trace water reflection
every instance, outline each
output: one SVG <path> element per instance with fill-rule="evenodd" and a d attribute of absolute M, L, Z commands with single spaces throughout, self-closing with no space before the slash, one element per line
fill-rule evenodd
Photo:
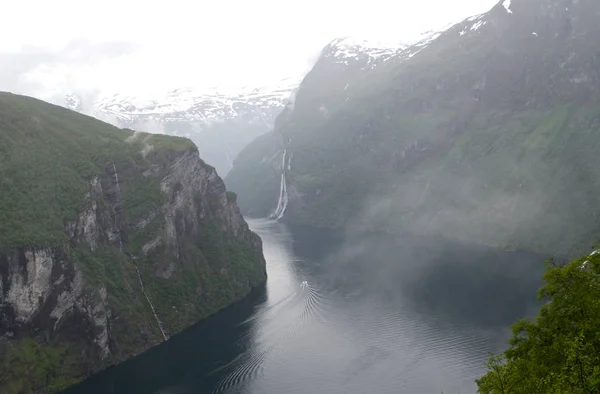
<path fill-rule="evenodd" d="M 260 393 L 272 394 L 339 393 L 438 393 L 442 390 L 465 393 L 474 392 L 473 379 L 481 374 L 488 351 L 497 351 L 504 346 L 509 324 L 522 315 L 536 311 L 535 295 L 543 265 L 539 256 L 494 251 L 488 248 L 459 245 L 441 240 L 340 235 L 312 229 L 288 228 L 284 225 L 264 220 L 253 220 L 249 225 L 262 237 L 269 279 L 265 289 L 259 290 L 242 302 L 189 329 L 140 357 L 91 378 L 68 393 Z"/>

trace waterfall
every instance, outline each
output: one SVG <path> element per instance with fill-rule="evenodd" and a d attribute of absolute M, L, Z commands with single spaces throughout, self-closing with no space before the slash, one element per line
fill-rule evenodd
<path fill-rule="evenodd" d="M 233 167 L 233 159 L 231 154 L 231 150 L 229 149 L 227 149 L 225 153 L 226 154 L 226 158 L 227 164 L 231 167 Z"/>
<path fill-rule="evenodd" d="M 120 187 L 119 183 L 119 179 L 115 163 L 113 161 L 113 167 L 117 192 L 118 203 L 122 203 L 122 196 Z M 119 235 L 118 237 L 119 245 L 119 249 L 122 253 L 123 250 L 122 237 L 121 238 L 120 230 L 117 225 L 117 214 L 115 211 L 114 222 L 115 226 Z"/>
<path fill-rule="evenodd" d="M 269 215 L 269 219 L 280 220 L 283 216 L 287 208 L 289 200 L 288 197 L 286 180 L 286 176 L 285 172 L 286 170 L 287 148 L 283 152 L 281 171 L 280 188 L 279 198 L 276 209 Z M 288 172 L 291 167 L 288 160 L 287 166 Z"/>
<path fill-rule="evenodd" d="M 122 200 L 121 192 L 117 170 L 115 165 L 113 161 L 113 166 L 115 182 L 117 191 L 117 201 L 115 205 L 121 204 Z M 119 250 L 123 253 L 123 247 L 121 233 L 117 220 L 117 213 L 115 208 L 113 224 L 118 234 Z M 123 277 L 125 282 L 127 286 L 133 303 L 137 300 L 135 298 L 133 289 L 127 278 L 125 274 L 125 266 L 120 258 L 119 260 L 124 274 Z"/>
<path fill-rule="evenodd" d="M 136 269 L 140 285 L 142 292 L 147 300 L 149 305 L 156 320 L 158 326 L 160 330 L 165 341 L 169 339 L 168 338 L 164 331 L 162 323 L 159 318 L 153 305 L 148 295 L 145 290 L 141 275 L 137 265 L 134 264 Z"/>
<path fill-rule="evenodd" d="M 145 290 L 143 282 L 139 269 L 133 260 L 130 259 L 131 263 L 132 263 L 136 270 L 141 290 L 148 302 L 150 306 L 155 319 L 164 339 L 167 340 L 168 338 L 164 331 L 162 324 L 148 295 Z M 122 196 L 120 187 L 118 173 L 116 167 L 113 161 L 113 167 L 116 187 L 117 193 L 118 204 L 122 203 Z M 115 211 L 114 221 L 114 225 L 118 232 L 119 248 L 120 251 L 123 252 L 123 247 L 121 233 L 120 229 L 117 222 L 117 212 Z M 129 288 L 131 294 L 133 297 L 133 290 L 127 279 L 126 275 L 124 275 L 125 282 Z M 125 269 L 121 261 L 121 263 L 124 271 Z"/>

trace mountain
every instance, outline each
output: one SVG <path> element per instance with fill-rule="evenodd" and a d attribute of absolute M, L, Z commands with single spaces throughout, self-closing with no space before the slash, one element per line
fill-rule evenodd
<path fill-rule="evenodd" d="M 600 3 L 589 0 L 503 0 L 486 13 L 471 17 L 414 45 L 403 46 L 387 52 L 384 60 L 369 68 L 368 56 L 343 57 L 337 41 L 324 48 L 319 60 L 300 85 L 293 104 L 278 117 L 274 131 L 256 139 L 240 153 L 225 181 L 238 194 L 241 210 L 247 215 L 276 217 L 290 223 L 339 228 L 360 223 L 360 227 L 397 233 L 438 234 L 446 237 L 505 248 L 573 256 L 587 250 L 599 239 L 600 225 L 597 197 L 600 193 L 600 138 L 600 52 L 594 44 L 600 39 Z"/>
<path fill-rule="evenodd" d="M 62 94 L 54 103 L 96 117 L 119 127 L 124 127 L 154 133 L 182 136 L 192 139 L 199 148 L 201 156 L 210 164 L 216 167 L 219 174 L 224 175 L 230 170 L 233 160 L 240 150 L 256 137 L 271 130 L 275 119 L 287 102 L 298 83 L 295 79 L 286 79 L 273 86 L 267 86 L 258 88 L 248 87 L 226 91 L 215 89 L 200 90 L 189 88 L 176 89 L 153 97 L 117 94 L 106 96 L 95 96 L 86 99 L 73 93 Z"/>
<path fill-rule="evenodd" d="M 251 289 L 264 283 L 266 273 L 260 238 L 250 231 L 237 206 L 235 193 L 227 192 L 215 169 L 202 161 L 194 144 L 189 139 L 122 130 L 78 113 L 31 98 L 0 92 L 0 284 L 0 393 L 32 392 L 39 393 L 54 392 L 101 369 L 137 354 L 248 294 Z"/>

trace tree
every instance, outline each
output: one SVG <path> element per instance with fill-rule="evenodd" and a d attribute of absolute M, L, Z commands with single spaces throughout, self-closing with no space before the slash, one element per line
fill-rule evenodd
<path fill-rule="evenodd" d="M 539 292 L 539 299 L 546 302 L 541 308 L 538 317 L 533 321 L 521 320 L 512 327 L 513 333 L 507 350 L 499 355 L 492 356 L 486 364 L 488 371 L 485 375 L 476 381 L 479 394 L 557 393 L 598 393 L 600 389 L 600 254 L 594 251 L 591 255 L 575 260 L 563 266 L 559 266 L 552 260 L 548 261 L 544 280 L 545 284 Z"/>
<path fill-rule="evenodd" d="M 3 360 L 0 364 L 0 393 L 5 394 L 53 393 L 62 390 L 75 383 L 78 379 L 72 377 L 76 361 L 67 348 L 60 346 L 54 347 L 50 345 L 43 346 L 31 338 L 24 338 L 14 343 L 9 343 Z"/>

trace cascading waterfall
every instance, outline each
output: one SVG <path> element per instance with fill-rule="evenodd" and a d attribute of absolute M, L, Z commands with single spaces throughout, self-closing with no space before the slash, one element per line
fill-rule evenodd
<path fill-rule="evenodd" d="M 283 153 L 281 170 L 280 191 L 277 207 L 271 215 L 269 215 L 269 219 L 280 220 L 283 216 L 287 208 L 289 200 L 288 197 L 286 179 L 286 169 L 287 149 L 284 149 Z M 288 159 L 287 168 L 289 170 L 291 169 L 290 162 Z"/>
<path fill-rule="evenodd" d="M 121 192 L 117 170 L 115 165 L 113 162 L 113 168 L 114 172 L 115 182 L 117 193 L 117 198 L 119 203 L 122 201 Z M 115 211 L 113 226 L 117 229 L 119 246 L 119 250 L 123 253 L 123 247 L 121 233 L 117 221 L 117 214 Z M 128 288 L 131 297 L 133 302 L 135 303 L 135 299 L 133 289 L 126 276 L 124 276 L 124 280 Z M 125 267 L 122 261 L 119 260 L 122 268 L 125 273 Z"/>
<path fill-rule="evenodd" d="M 143 282 L 139 269 L 133 260 L 130 260 L 134 266 L 136 270 L 141 290 L 145 297 L 151 309 L 163 337 L 166 341 L 168 338 L 164 331 L 163 326 L 149 297 L 145 290 Z M 113 168 L 115 176 L 115 181 L 118 197 L 118 201 L 121 202 L 122 201 L 122 197 L 116 165 L 113 162 Z M 115 227 L 117 228 L 119 244 L 119 250 L 123 253 L 123 247 L 121 234 L 120 230 L 117 225 L 116 220 L 116 213 L 115 215 Z M 131 286 L 125 276 L 125 281 L 130 289 L 130 293 L 133 294 L 133 291 Z"/>
<path fill-rule="evenodd" d="M 230 149 L 227 149 L 225 153 L 226 155 L 226 161 L 229 168 L 233 168 L 234 162 L 234 155 L 232 155 L 232 153 Z M 220 174 L 223 176 L 226 174 Z"/>
<path fill-rule="evenodd" d="M 122 197 L 119 181 L 118 175 L 115 163 L 113 161 L 113 168 L 115 176 L 115 181 L 117 192 L 119 202 L 122 202 L 121 195 Z M 116 225 L 116 218 L 117 216 L 115 211 L 115 227 L 117 227 L 117 230 L 119 234 L 118 238 L 119 244 L 119 249 L 122 253 L 123 249 L 122 239 L 121 237 L 120 230 Z"/>
<path fill-rule="evenodd" d="M 158 326 L 164 339 L 167 340 L 168 338 L 164 331 L 162 323 L 159 318 L 153 305 L 148 295 L 145 290 L 142 278 L 139 270 L 137 266 L 137 265 L 134 264 L 135 268 L 136 268 L 137 274 L 142 292 L 146 298 L 154 316 L 156 320 Z"/>

